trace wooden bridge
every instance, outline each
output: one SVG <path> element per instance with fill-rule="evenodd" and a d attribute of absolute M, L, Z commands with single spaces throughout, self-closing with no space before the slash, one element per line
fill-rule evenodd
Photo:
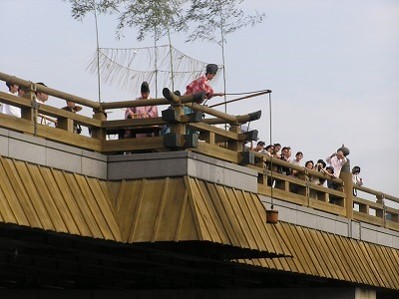
<path fill-rule="evenodd" d="M 336 191 L 310 182 L 309 176 L 332 180 L 324 174 L 246 150 L 245 143 L 256 138 L 256 131 L 242 133 L 241 125 L 260 117 L 260 112 L 235 116 L 196 104 L 194 96 L 177 97 L 165 90 L 165 98 L 151 100 L 99 103 L 1 73 L 0 80 L 18 84 L 27 91 L 22 98 L 0 91 L 0 103 L 21 108 L 21 118 L 0 113 L 0 287 L 7 290 L 42 289 L 80 290 L 85 289 L 105 289 L 130 295 L 171 297 L 184 296 L 240 298 L 244 289 L 252 297 L 280 294 L 288 298 L 395 298 L 399 289 L 399 210 L 393 207 L 399 198 L 361 186 L 353 186 L 349 165 L 344 166 L 340 179 L 332 179 L 340 187 Z M 114 109 L 150 105 L 172 105 L 157 118 L 120 120 L 107 120 L 107 111 Z M 37 90 L 62 101 L 70 99 L 93 113 L 93 118 L 45 105 L 40 105 L 34 100 Z M 128 128 L 137 132 L 158 132 L 163 125 L 169 128 L 168 134 L 137 138 L 109 138 L 109 134 L 117 134 Z M 299 177 L 287 176 L 272 170 L 271 164 L 298 170 Z M 272 207 L 279 211 L 279 222 L 273 223 L 266 220 L 266 211 Z M 56 119 L 56 128 L 36 123 L 38 115 Z M 92 134 L 80 135 L 74 133 L 74 123 L 88 129 Z M 184 105 L 195 111 L 189 115 L 184 114 Z M 105 298 L 105 293 L 99 293 L 92 298 Z M 220 128 L 219 124 L 228 124 L 228 130 Z M 16 294 L 6 290 L 5 296 Z M 354 188 L 359 196 L 352 196 Z M 210 289 L 219 290 L 217 296 Z"/>

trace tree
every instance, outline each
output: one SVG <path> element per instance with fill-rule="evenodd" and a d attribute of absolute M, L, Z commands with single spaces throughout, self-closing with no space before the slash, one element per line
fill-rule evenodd
<path fill-rule="evenodd" d="M 152 34 L 155 40 L 159 40 L 161 37 L 174 31 L 178 32 L 186 29 L 186 23 L 183 21 L 184 17 L 180 15 L 182 4 L 186 1 L 182 0 L 95 0 L 63 0 L 71 2 L 72 8 L 72 16 L 78 20 L 82 20 L 87 14 L 96 10 L 101 13 L 110 14 L 118 14 L 118 18 L 119 22 L 116 29 L 116 34 L 118 38 L 123 37 L 123 30 L 127 27 L 135 27 L 138 31 L 137 40 L 142 42 L 148 33 Z"/>
<path fill-rule="evenodd" d="M 242 0 L 192 0 L 190 9 L 189 9 L 185 18 L 187 23 L 193 23 L 192 32 L 188 34 L 188 38 L 187 41 L 194 41 L 198 39 L 203 40 L 207 40 L 216 43 L 221 47 L 223 67 L 223 78 L 224 94 L 226 94 L 226 69 L 225 50 L 226 36 L 240 29 L 249 25 L 253 26 L 258 23 L 262 22 L 265 14 L 245 15 L 242 9 L 241 9 L 236 6 L 244 1 Z M 225 111 L 227 114 L 227 105 L 225 105 Z"/>
<path fill-rule="evenodd" d="M 265 15 L 257 13 L 254 15 L 245 15 L 242 9 L 238 8 L 237 5 L 242 3 L 245 0 L 192 0 L 190 8 L 185 17 L 187 23 L 193 23 L 192 30 L 188 35 L 187 41 L 194 41 L 198 39 L 203 40 L 207 40 L 221 45 L 226 42 L 226 35 L 230 34 L 240 29 L 249 25 L 253 26 L 258 23 L 262 22 Z"/>

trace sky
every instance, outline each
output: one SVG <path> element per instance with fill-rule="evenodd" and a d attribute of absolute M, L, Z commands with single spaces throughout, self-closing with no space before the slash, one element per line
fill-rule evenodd
<path fill-rule="evenodd" d="M 399 124 L 399 0 L 246 0 L 240 7 L 248 13 L 264 12 L 266 16 L 263 22 L 253 27 L 244 28 L 227 36 L 225 49 L 226 65 L 226 89 L 229 94 L 267 89 L 271 89 L 272 117 L 270 122 L 268 96 L 237 102 L 228 106 L 228 113 L 238 115 L 262 110 L 262 118 L 250 124 L 250 128 L 259 130 L 259 139 L 268 143 L 277 142 L 291 147 L 294 156 L 297 150 L 305 153 L 302 161 L 324 159 L 335 151 L 343 144 L 350 149 L 349 159 L 352 167 L 359 164 L 366 187 L 399 197 L 399 176 L 396 171 L 399 164 L 399 141 L 398 136 Z M 95 17 L 89 15 L 81 22 L 72 19 L 70 3 L 59 0 L 0 0 L 0 22 L 2 29 L 0 72 L 35 82 L 42 81 L 52 88 L 97 101 L 98 97 L 97 76 L 88 72 L 87 67 L 96 51 Z M 153 40 L 149 38 L 139 43 L 135 29 L 125 29 L 123 38 L 119 40 L 115 36 L 116 16 L 100 15 L 98 19 L 100 47 L 124 48 L 152 46 Z M 185 54 L 205 62 L 222 64 L 221 49 L 217 44 L 206 42 L 185 43 L 183 35 L 174 34 L 171 39 L 175 47 Z M 133 99 L 140 95 L 113 85 L 101 84 L 102 101 L 107 102 Z M 223 79 L 212 83 L 216 91 L 223 91 Z M 48 103 L 57 107 L 65 106 L 60 100 L 52 99 Z M 116 111 L 110 115 L 114 118 L 122 117 L 123 111 Z M 215 98 L 209 104 L 221 101 Z M 84 114 L 91 115 L 90 111 L 83 110 Z M 5 83 L 0 89 L 6 91 Z M 270 123 L 272 135 L 270 140 Z"/>

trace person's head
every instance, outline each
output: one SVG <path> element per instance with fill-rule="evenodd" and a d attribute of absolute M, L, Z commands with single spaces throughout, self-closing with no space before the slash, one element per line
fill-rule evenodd
<path fill-rule="evenodd" d="M 303 158 L 303 153 L 300 151 L 298 151 L 295 156 L 296 161 L 300 162 L 299 161 Z"/>
<path fill-rule="evenodd" d="M 305 167 L 309 169 L 313 169 L 314 165 L 314 162 L 311 160 L 310 160 L 305 163 Z"/>
<path fill-rule="evenodd" d="M 15 94 L 18 92 L 19 88 L 20 87 L 16 84 L 10 83 L 11 82 L 6 82 L 6 84 L 10 93 Z"/>
<path fill-rule="evenodd" d="M 263 147 L 262 148 L 265 146 L 265 142 L 263 141 L 259 141 L 258 143 L 257 141 L 257 146 L 259 147 Z"/>
<path fill-rule="evenodd" d="M 70 109 L 74 109 L 76 105 L 75 106 L 75 102 L 67 100 L 66 101 L 67 105 Z"/>
<path fill-rule="evenodd" d="M 276 153 L 278 153 L 279 152 L 281 148 L 281 144 L 277 143 L 274 143 L 274 148 Z"/>
<path fill-rule="evenodd" d="M 36 91 L 36 97 L 39 101 L 44 102 L 48 100 L 48 96 L 47 94 L 42 92 Z M 45 87 L 47 87 L 43 82 L 39 82 L 35 84 L 37 85 L 41 85 Z"/>
<path fill-rule="evenodd" d="M 356 175 L 360 174 L 360 172 L 361 170 L 359 166 L 354 166 L 352 170 L 352 174 Z"/>
<path fill-rule="evenodd" d="M 326 170 L 329 174 L 334 174 L 334 168 L 332 166 L 328 166 L 325 168 Z"/>
<path fill-rule="evenodd" d="M 281 151 L 282 156 L 289 157 L 290 157 L 290 152 L 291 148 L 288 146 L 284 146 Z"/>
<path fill-rule="evenodd" d="M 263 149 L 265 145 L 266 144 L 262 141 L 258 141 L 255 148 L 254 149 L 255 151 L 259 151 L 263 150 Z"/>
<path fill-rule="evenodd" d="M 143 82 L 141 85 L 141 96 L 144 100 L 145 99 L 149 98 L 150 90 L 148 82 Z"/>
<path fill-rule="evenodd" d="M 274 149 L 274 145 L 269 145 L 265 147 L 265 150 L 271 154 L 273 153 L 275 148 Z"/>
<path fill-rule="evenodd" d="M 341 159 L 342 158 L 347 156 L 351 153 L 350 152 L 349 148 L 345 147 L 344 144 L 339 148 L 337 150 L 337 155 L 340 152 Z"/>
<path fill-rule="evenodd" d="M 23 87 L 19 87 L 18 91 L 18 95 L 19 97 L 23 97 L 25 95 L 26 91 L 27 90 Z"/>
<path fill-rule="evenodd" d="M 317 164 L 316 164 L 318 169 L 320 170 L 321 168 L 325 168 L 326 166 L 326 164 L 324 160 L 323 159 L 319 159 L 317 162 Z"/>
<path fill-rule="evenodd" d="M 205 74 L 208 80 L 211 80 L 215 77 L 218 70 L 218 66 L 215 64 L 208 64 L 206 67 L 206 72 Z"/>
<path fill-rule="evenodd" d="M 344 158 L 345 156 L 342 150 L 339 149 L 337 152 L 337 157 L 340 159 Z"/>

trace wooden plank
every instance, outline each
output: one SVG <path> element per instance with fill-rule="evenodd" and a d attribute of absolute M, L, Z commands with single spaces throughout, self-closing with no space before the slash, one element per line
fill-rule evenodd
<path fill-rule="evenodd" d="M 273 251 L 277 253 L 282 253 L 286 255 L 291 255 L 292 253 L 288 248 L 284 240 L 280 235 L 276 228 L 279 226 L 268 224 L 266 222 L 266 209 L 264 205 L 261 201 L 257 194 L 249 193 L 253 201 L 252 202 L 255 206 L 254 211 L 255 219 L 258 219 L 259 230 L 265 245 L 268 250 Z"/>
<path fill-rule="evenodd" d="M 186 215 L 190 215 L 191 219 L 187 217 L 186 216 L 185 220 L 193 223 L 195 227 L 195 231 L 197 235 L 197 239 L 199 240 L 203 240 L 203 237 L 201 228 L 201 224 L 200 220 L 198 216 L 198 209 L 195 203 L 194 195 L 192 191 L 190 179 L 188 176 L 184 176 L 184 181 L 186 188 L 187 192 L 188 204 L 187 210 L 191 212 L 187 212 Z"/>
<path fill-rule="evenodd" d="M 104 194 L 102 189 L 100 185 L 100 180 L 95 178 L 87 178 L 86 176 L 86 180 L 89 187 L 97 204 L 101 211 L 107 224 L 108 228 L 112 234 L 113 238 L 110 240 L 122 241 L 122 236 L 121 238 L 120 230 L 116 215 L 116 212 L 110 201 L 108 192 Z"/>
<path fill-rule="evenodd" d="M 215 189 L 220 199 L 227 217 L 224 221 L 230 220 L 230 223 L 234 231 L 238 242 L 237 244 L 232 244 L 244 248 L 253 248 L 257 245 L 253 241 L 248 238 L 249 229 L 244 221 L 242 221 L 242 215 L 236 215 L 239 211 L 237 205 L 236 200 L 233 193 L 228 189 L 220 185 L 215 185 Z"/>
<path fill-rule="evenodd" d="M 318 258 L 323 265 L 323 269 L 326 276 L 326 277 L 330 278 L 339 279 L 340 277 L 340 273 L 339 269 L 338 272 L 335 265 L 335 260 L 333 259 L 329 249 L 326 245 L 325 241 L 324 240 L 321 236 L 324 232 L 313 230 L 315 229 L 309 229 L 308 232 L 312 238 L 311 242 L 314 243 L 315 249 L 319 254 Z"/>
<path fill-rule="evenodd" d="M 220 199 L 212 197 L 208 191 L 208 185 L 212 184 L 203 182 L 205 181 L 190 178 L 190 187 L 193 188 L 192 193 L 195 194 L 196 202 L 200 209 L 200 213 L 204 219 L 204 223 L 207 227 L 207 230 L 210 234 L 209 238 L 214 242 L 218 242 L 224 244 L 228 244 L 235 245 L 231 243 L 225 227 L 225 222 L 226 220 L 223 216 L 223 214 L 219 214 L 218 210 L 215 206 L 215 201 L 218 201 Z"/>
<path fill-rule="evenodd" d="M 65 172 L 52 170 L 53 176 L 69 210 L 79 230 L 81 236 L 93 237 L 94 235 L 85 215 L 79 204 L 78 205 L 77 200 L 82 201 L 82 196 L 75 198 L 76 191 L 71 191 L 76 189 L 76 184 L 66 179 Z"/>
<path fill-rule="evenodd" d="M 65 233 L 69 232 L 62 217 L 61 218 L 60 212 L 54 201 L 57 200 L 52 196 L 54 196 L 49 190 L 49 184 L 42 175 L 39 168 L 43 168 L 35 165 L 28 164 L 27 167 L 31 178 L 34 178 L 34 182 L 37 191 L 41 200 L 46 211 L 47 215 L 50 219 L 55 231 L 59 232 L 63 232 Z"/>
<path fill-rule="evenodd" d="M 364 273 L 366 279 L 366 283 L 370 285 L 378 285 L 378 282 L 370 270 L 370 266 L 364 256 L 359 244 L 362 241 L 351 239 L 349 241 L 352 246 L 351 247 L 351 251 L 352 249 L 354 255 L 358 260 L 361 265 L 360 267 Z"/>
<path fill-rule="evenodd" d="M 255 199 L 251 197 L 251 193 L 240 190 L 232 189 L 233 192 L 237 201 L 238 205 L 244 216 L 248 226 L 251 228 L 251 234 L 256 244 L 258 249 L 264 251 L 265 249 L 269 252 L 275 252 L 273 246 L 270 246 L 270 243 L 275 243 L 271 240 L 268 242 L 261 236 L 264 231 L 262 225 L 262 219 L 259 215 L 258 210 L 260 207 L 265 214 L 265 209 L 263 205 L 256 205 Z"/>
<path fill-rule="evenodd" d="M 163 136 L 156 136 L 158 137 L 135 138 L 130 138 L 119 140 L 106 140 L 102 142 L 102 146 L 101 153 L 120 152 L 140 150 L 149 150 L 164 149 L 163 140 Z"/>
<path fill-rule="evenodd" d="M 107 129 L 121 129 L 129 127 L 133 127 L 154 126 L 154 125 L 159 126 L 166 124 L 166 122 L 162 120 L 162 117 L 152 117 L 150 118 L 138 118 L 134 119 L 114 120 L 110 120 L 102 121 L 101 123 L 101 127 Z"/>
<path fill-rule="evenodd" d="M 318 239 L 314 238 L 312 234 L 311 233 L 312 229 L 307 229 L 304 228 L 301 232 L 303 237 L 303 241 L 306 249 L 307 247 L 308 249 L 309 257 L 310 257 L 317 272 L 319 277 L 328 277 L 330 276 L 324 255 L 321 254 L 320 251 L 321 244 L 320 244 Z"/>
<path fill-rule="evenodd" d="M 10 159 L 2 159 L 5 175 L 8 179 L 16 196 L 14 198 L 15 201 L 19 202 L 20 206 L 23 210 L 26 218 L 28 220 L 29 226 L 39 228 L 43 228 L 43 226 L 27 193 L 24 187 L 24 185 L 19 176 L 14 163 L 24 163 L 22 162 L 16 162 Z"/>
<path fill-rule="evenodd" d="M 374 216 L 365 214 L 361 212 L 355 211 L 353 211 L 353 218 L 360 221 L 365 222 L 383 227 L 385 225 L 384 220 L 384 219 Z"/>
<path fill-rule="evenodd" d="M 187 202 L 185 198 L 185 186 L 182 178 L 167 178 L 163 180 L 163 188 L 161 202 L 156 217 L 155 229 L 153 240 L 160 241 L 180 241 L 179 235 L 181 227 L 180 227 L 182 219 L 180 218 L 182 214 L 182 210 Z"/>
<path fill-rule="evenodd" d="M 373 278 L 373 281 L 376 281 L 375 285 L 380 286 L 385 286 L 382 276 L 378 275 L 380 270 L 378 265 L 379 261 L 374 259 L 373 254 L 370 249 L 370 247 L 371 243 L 368 243 L 360 241 L 359 244 L 359 249 L 361 250 L 363 259 L 364 259 L 369 267 L 369 272 Z"/>
<path fill-rule="evenodd" d="M 388 274 L 386 269 L 390 268 L 389 267 L 389 266 L 384 258 L 379 253 L 381 246 L 370 243 L 368 244 L 368 249 L 370 253 L 371 258 L 375 261 L 376 261 L 375 265 L 377 269 L 378 273 L 382 280 L 384 282 L 382 286 L 388 288 L 396 284 L 394 282 L 392 279 L 391 275 Z"/>
<path fill-rule="evenodd" d="M 347 238 L 342 236 L 335 235 L 336 245 L 340 248 L 341 252 L 341 256 L 345 259 L 344 265 L 350 275 L 352 281 L 354 282 L 358 282 L 365 283 L 366 279 L 363 278 L 363 274 L 361 272 L 365 269 L 361 269 L 358 265 L 357 260 L 360 257 L 355 257 L 349 247 L 347 243 Z"/>
<path fill-rule="evenodd" d="M 230 140 L 234 140 L 236 141 L 240 140 L 239 135 L 237 133 L 219 128 L 215 126 L 209 125 L 205 123 L 201 122 L 197 122 L 199 123 L 188 123 L 189 127 L 197 130 L 206 132 L 213 133 L 217 136 L 216 139 L 218 141 Z"/>
<path fill-rule="evenodd" d="M 204 142 L 199 142 L 197 148 L 190 149 L 192 150 L 190 151 L 196 152 L 216 158 L 227 161 L 232 162 L 236 164 L 239 164 L 239 160 L 240 156 L 238 151 L 233 151 L 217 146 L 212 146 Z"/>
<path fill-rule="evenodd" d="M 341 249 L 337 246 L 337 240 L 336 240 L 334 235 L 325 233 L 321 234 L 325 243 L 328 249 L 334 260 L 333 264 L 335 268 L 335 272 L 340 273 L 340 276 L 339 276 L 341 280 L 351 281 L 350 278 L 350 273 L 349 275 L 348 270 L 344 265 L 345 261 L 342 255 Z"/>
<path fill-rule="evenodd" d="M 101 141 L 93 138 L 79 135 L 75 133 L 66 131 L 61 129 L 55 128 L 49 126 L 38 124 L 37 127 L 37 136 L 45 138 L 51 140 L 66 144 L 99 152 L 101 151 Z"/>
<path fill-rule="evenodd" d="M 179 216 L 179 220 L 177 228 L 176 227 L 175 241 L 180 240 L 200 240 L 201 233 L 198 227 L 197 220 L 195 215 L 193 215 L 193 209 L 190 200 L 191 200 L 188 188 L 186 186 L 185 190 L 183 200 L 183 205 Z M 186 185 L 186 176 L 184 179 Z"/>
<path fill-rule="evenodd" d="M 80 232 L 77 226 L 69 208 L 65 201 L 64 196 L 59 188 L 57 183 L 50 168 L 44 167 L 39 167 L 39 170 L 43 179 L 46 183 L 46 186 L 52 197 L 57 210 L 60 212 L 60 216 L 62 219 L 66 229 L 68 233 L 78 235 L 80 235 Z"/>
<path fill-rule="evenodd" d="M 26 162 L 17 162 L 14 163 L 16 171 L 21 179 L 22 184 L 24 185 L 24 190 L 26 190 L 26 198 L 30 201 L 35 213 L 40 220 L 43 229 L 46 229 L 56 231 L 51 218 L 41 197 L 38 192 L 36 182 L 40 180 L 40 176 L 34 179 L 33 178 L 30 173 Z"/>
<path fill-rule="evenodd" d="M 234 227 L 233 220 L 229 217 L 231 217 L 231 210 L 225 208 L 225 203 L 220 197 L 220 195 L 217 189 L 215 184 L 208 183 L 207 185 L 207 189 L 209 193 L 209 196 L 214 199 L 213 204 L 218 214 L 221 219 L 224 219 L 223 226 L 224 224 L 224 229 L 228 238 L 226 241 L 230 242 L 230 244 L 240 244 L 239 237 L 237 236 L 238 232 Z"/>
<path fill-rule="evenodd" d="M 346 208 L 341 206 L 328 203 L 320 201 L 319 200 L 310 198 L 309 201 L 309 207 L 319 210 L 338 215 L 345 217 L 346 215 Z"/>
<path fill-rule="evenodd" d="M 306 274 L 317 276 L 317 270 L 310 256 L 308 248 L 305 246 L 303 238 L 304 238 L 303 229 L 305 228 L 293 225 L 290 225 L 289 229 L 291 233 L 291 237 L 293 237 L 295 241 L 296 247 L 293 251 L 294 258 L 296 258 L 298 251 L 302 254 L 299 255 L 302 256 L 301 261 L 300 261 L 304 268 Z"/>
<path fill-rule="evenodd" d="M 13 131 L 22 132 L 30 134 L 34 134 L 34 129 L 33 122 L 32 122 L 28 120 L 22 119 L 12 116 L 4 114 L 0 114 L 0 127 L 6 128 L 11 130 Z"/>
<path fill-rule="evenodd" d="M 145 199 L 144 194 L 146 186 L 146 179 L 142 179 L 141 182 L 141 188 L 140 188 L 138 193 L 132 193 L 134 194 L 132 195 L 137 194 L 137 199 L 135 199 L 137 203 L 136 202 L 135 208 L 133 212 L 131 220 L 132 224 L 130 227 L 130 231 L 128 235 L 128 240 L 131 244 L 132 243 L 136 241 L 136 232 L 140 230 L 137 230 L 138 227 L 140 214 L 142 214 L 141 208 Z"/>
<path fill-rule="evenodd" d="M 76 193 L 75 194 L 78 204 L 81 207 L 88 224 L 96 234 L 92 235 L 96 238 L 104 238 L 108 240 L 116 240 L 112 233 L 105 218 L 103 208 L 107 207 L 99 207 L 98 203 L 96 199 L 90 189 L 88 185 L 87 178 L 81 175 L 75 174 L 67 174 L 66 176 L 70 183 L 74 185 Z"/>

